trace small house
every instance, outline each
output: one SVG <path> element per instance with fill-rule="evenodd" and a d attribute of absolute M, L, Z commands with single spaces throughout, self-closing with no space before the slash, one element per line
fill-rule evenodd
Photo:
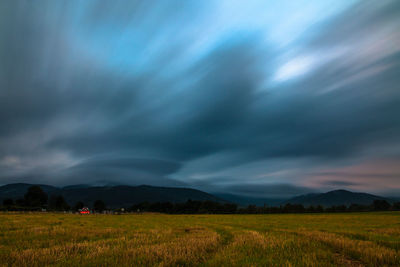
<path fill-rule="evenodd" d="M 82 214 L 90 214 L 90 212 L 89 208 L 85 207 L 81 208 L 83 209 L 79 209 L 79 213 Z"/>

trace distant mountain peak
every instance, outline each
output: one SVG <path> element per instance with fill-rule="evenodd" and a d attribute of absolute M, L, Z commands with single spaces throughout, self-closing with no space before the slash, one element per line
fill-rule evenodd
<path fill-rule="evenodd" d="M 75 185 L 70 185 L 62 187 L 62 189 L 70 189 L 83 188 L 87 188 L 92 186 L 88 184 L 73 184 Z"/>
<path fill-rule="evenodd" d="M 327 193 L 354 193 L 348 190 L 342 189 L 337 189 L 335 190 L 334 190 L 326 192 Z"/>
<path fill-rule="evenodd" d="M 366 193 L 356 192 L 352 192 L 347 190 L 341 189 L 334 190 L 324 193 L 303 195 L 294 197 L 284 202 L 283 204 L 289 203 L 294 204 L 301 204 L 305 206 L 314 206 L 321 205 L 326 207 L 333 206 L 344 205 L 348 206 L 352 204 L 369 205 L 375 200 L 387 200 L 389 203 L 393 200 L 386 198 Z"/>

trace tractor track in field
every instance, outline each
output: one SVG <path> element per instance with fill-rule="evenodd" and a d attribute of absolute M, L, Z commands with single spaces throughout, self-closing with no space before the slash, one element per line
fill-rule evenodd
<path fill-rule="evenodd" d="M 335 259 L 336 259 L 338 264 L 341 266 L 358 267 L 362 267 L 366 266 L 361 262 L 357 260 L 350 258 L 346 255 L 342 254 L 338 252 L 336 252 L 335 254 L 334 252 Z"/>
<path fill-rule="evenodd" d="M 231 231 L 227 230 L 226 227 L 221 227 L 221 225 L 215 224 L 209 224 L 207 227 L 211 230 L 215 231 L 220 237 L 221 239 L 219 243 L 217 248 L 211 253 L 210 254 L 210 258 L 214 257 L 224 250 L 225 249 L 231 244 L 234 237 L 234 236 Z M 228 226 L 228 227 L 233 229 L 233 227 Z M 204 261 L 203 264 L 205 263 Z"/>
<path fill-rule="evenodd" d="M 308 239 L 316 241 L 324 245 L 333 252 L 337 257 L 339 263 L 345 266 L 363 266 L 370 265 L 362 260 L 365 256 L 362 251 L 361 253 L 358 247 L 347 246 L 347 243 L 341 243 L 345 240 L 352 242 L 357 242 L 358 246 L 363 246 L 366 242 L 376 245 L 376 249 L 381 249 L 388 255 L 381 258 L 375 258 L 375 262 L 374 265 L 383 266 L 399 266 L 398 263 L 399 259 L 394 255 L 389 254 L 396 251 L 368 240 L 352 239 L 344 235 L 339 234 L 332 232 L 319 231 L 309 232 L 304 233 L 293 231 L 294 234 L 301 236 Z"/>

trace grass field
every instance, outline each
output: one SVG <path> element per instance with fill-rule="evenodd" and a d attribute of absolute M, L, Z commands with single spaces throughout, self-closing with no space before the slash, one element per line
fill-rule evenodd
<path fill-rule="evenodd" d="M 0 266 L 44 266 L 48 265 L 65 266 L 149 266 L 281 266 L 400 266 L 400 212 L 395 212 L 371 213 L 323 214 L 241 215 L 170 215 L 152 214 L 130 215 L 93 215 L 85 216 L 69 214 L 18 214 L 4 213 L 0 214 Z"/>

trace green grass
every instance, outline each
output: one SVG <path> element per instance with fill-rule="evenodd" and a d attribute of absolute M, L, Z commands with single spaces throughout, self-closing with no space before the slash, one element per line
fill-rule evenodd
<path fill-rule="evenodd" d="M 241 215 L 172 215 L 152 214 L 130 215 L 92 215 L 86 216 L 67 214 L 44 214 L 36 213 L 24 214 L 0 213 L 0 266 L 142 266 L 304 266 L 400 266 L 400 212 L 377 212 L 372 213 L 320 214 Z"/>

